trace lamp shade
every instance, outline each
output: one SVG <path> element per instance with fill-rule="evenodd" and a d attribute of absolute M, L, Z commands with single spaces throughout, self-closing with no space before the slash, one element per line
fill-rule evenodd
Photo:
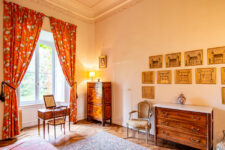
<path fill-rule="evenodd" d="M 95 73 L 96 72 L 93 71 L 89 72 L 89 77 L 93 77 L 91 78 L 95 77 Z"/>

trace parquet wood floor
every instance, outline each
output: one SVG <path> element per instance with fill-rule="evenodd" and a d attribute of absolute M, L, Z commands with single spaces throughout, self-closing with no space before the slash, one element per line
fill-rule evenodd
<path fill-rule="evenodd" d="M 57 130 L 57 137 L 55 140 L 54 135 L 54 131 L 53 127 L 50 127 L 50 136 L 46 131 L 46 140 L 53 144 L 54 145 L 58 148 L 62 147 L 69 144 L 86 138 L 90 136 L 95 134 L 100 131 L 104 131 L 112 134 L 117 136 L 121 138 L 126 138 L 126 128 L 116 125 L 107 125 L 107 123 L 105 127 L 102 127 L 100 123 L 91 122 L 85 121 L 87 120 L 83 120 L 74 125 L 71 125 L 71 130 L 69 133 L 68 128 L 68 124 L 66 127 L 66 134 L 65 136 L 58 125 Z M 147 145 L 145 142 L 145 137 L 144 133 L 139 133 L 139 136 L 136 132 L 135 137 L 136 138 L 128 138 L 128 140 L 137 144 L 144 146 L 153 150 L 162 150 L 175 149 L 180 150 L 190 150 L 191 148 L 165 141 L 159 140 L 158 145 L 156 146 L 154 145 L 153 136 L 150 136 L 150 140 L 149 140 Z M 38 129 L 35 125 L 35 127 L 32 127 L 23 129 L 18 137 L 13 139 L 4 141 L 0 141 L 0 147 L 15 143 L 15 142 L 19 142 L 30 138 L 38 136 Z M 43 130 L 41 127 L 41 133 L 40 137 L 43 137 Z M 132 136 L 133 135 L 131 129 L 130 132 L 130 136 Z"/>

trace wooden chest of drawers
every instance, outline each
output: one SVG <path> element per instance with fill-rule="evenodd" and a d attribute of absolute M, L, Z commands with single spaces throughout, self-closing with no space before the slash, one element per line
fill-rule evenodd
<path fill-rule="evenodd" d="M 101 121 L 103 126 L 105 125 L 106 120 L 110 120 L 110 124 L 111 122 L 111 86 L 111 82 L 88 82 L 87 85 L 87 117 L 88 121 L 90 119 Z"/>
<path fill-rule="evenodd" d="M 213 121 L 213 112 L 211 108 L 186 105 L 180 106 L 182 105 L 174 104 L 156 104 L 155 107 L 155 142 L 157 145 L 157 139 L 160 138 L 166 140 L 172 141 L 178 143 L 192 147 L 200 149 L 208 149 L 208 150 L 212 148 L 213 126 L 212 119 Z"/>

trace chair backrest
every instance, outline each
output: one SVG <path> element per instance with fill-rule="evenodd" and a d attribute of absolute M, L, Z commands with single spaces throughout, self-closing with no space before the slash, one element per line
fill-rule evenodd
<path fill-rule="evenodd" d="M 149 114 L 151 111 L 151 104 L 149 102 L 145 101 L 138 103 L 138 118 L 150 119 L 149 118 Z"/>
<path fill-rule="evenodd" d="M 53 111 L 53 115 L 54 123 L 55 125 L 55 119 L 60 118 L 64 118 L 65 121 L 66 119 L 68 109 L 67 111 L 67 108 L 69 107 L 65 106 L 61 106 L 59 107 L 54 107 L 52 111 Z"/>
<path fill-rule="evenodd" d="M 43 98 L 44 98 L 45 106 L 47 109 L 56 107 L 56 102 L 55 104 L 54 96 L 52 95 L 44 95 Z"/>

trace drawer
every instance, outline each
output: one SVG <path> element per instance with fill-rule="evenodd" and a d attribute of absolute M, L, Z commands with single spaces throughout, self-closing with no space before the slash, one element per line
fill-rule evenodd
<path fill-rule="evenodd" d="M 89 116 L 94 119 L 101 121 L 102 119 L 102 106 L 93 105 L 89 104 L 88 107 L 88 116 Z"/>
<path fill-rule="evenodd" d="M 200 149 L 206 148 L 207 145 L 206 144 L 207 138 L 205 137 L 192 136 L 192 135 L 179 132 L 174 132 L 176 131 L 169 130 L 162 128 L 157 128 L 158 137 L 162 139 L 170 140 L 171 141 L 178 142 L 185 145 L 193 147 Z"/>
<path fill-rule="evenodd" d="M 207 120 L 207 115 L 204 113 L 194 112 L 178 110 L 173 109 L 159 108 L 156 107 L 156 110 L 159 118 L 166 118 L 180 120 L 192 122 L 202 123 L 206 124 Z"/>
<path fill-rule="evenodd" d="M 101 104 L 102 102 L 102 89 L 98 90 L 97 90 L 93 88 L 88 88 L 88 92 L 87 96 L 88 98 L 87 97 L 88 103 L 96 104 L 95 103 Z"/>
<path fill-rule="evenodd" d="M 203 125 L 196 124 L 185 122 L 173 120 L 162 118 L 158 118 L 157 122 L 157 126 L 160 127 L 165 128 L 169 128 L 176 131 L 192 134 L 200 136 L 207 136 L 207 125 L 205 124 L 201 124 Z"/>

